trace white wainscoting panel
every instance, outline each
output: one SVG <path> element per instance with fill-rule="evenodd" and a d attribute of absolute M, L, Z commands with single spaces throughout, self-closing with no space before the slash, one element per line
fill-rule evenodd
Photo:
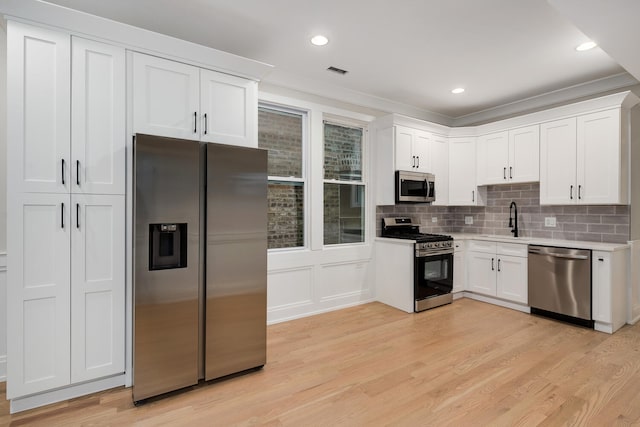
<path fill-rule="evenodd" d="M 342 298 L 369 294 L 372 287 L 368 280 L 368 274 L 369 262 L 365 261 L 358 261 L 354 262 L 328 265 L 322 265 L 322 272 L 320 277 L 323 285 L 319 290 L 320 294 L 319 296 L 321 301 L 335 300 Z"/>
<path fill-rule="evenodd" d="M 308 305 L 313 303 L 313 267 L 304 267 L 302 268 L 270 272 L 268 274 L 268 291 L 267 304 L 270 311 L 276 311 L 302 305 Z"/>
<path fill-rule="evenodd" d="M 340 246 L 317 250 L 271 251 L 268 256 L 268 299 L 267 317 L 268 325 L 374 301 L 373 273 L 371 260 L 372 252 L 371 245 Z"/>

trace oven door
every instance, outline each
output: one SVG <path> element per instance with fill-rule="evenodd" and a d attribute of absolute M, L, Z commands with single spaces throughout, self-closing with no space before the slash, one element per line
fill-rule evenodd
<path fill-rule="evenodd" d="M 415 260 L 414 283 L 414 294 L 417 308 L 419 301 L 451 293 L 453 286 L 453 252 L 448 250 L 435 254 L 430 254 L 427 256 L 416 256 Z"/>

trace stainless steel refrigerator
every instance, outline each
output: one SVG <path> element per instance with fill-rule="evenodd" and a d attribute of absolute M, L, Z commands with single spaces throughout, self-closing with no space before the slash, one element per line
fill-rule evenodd
<path fill-rule="evenodd" d="M 135 176 L 134 217 L 134 332 L 133 401 L 138 401 L 195 384 L 201 379 L 209 380 L 263 366 L 266 361 L 267 167 L 267 154 L 265 150 L 183 140 L 138 134 L 135 139 L 134 162 Z"/>

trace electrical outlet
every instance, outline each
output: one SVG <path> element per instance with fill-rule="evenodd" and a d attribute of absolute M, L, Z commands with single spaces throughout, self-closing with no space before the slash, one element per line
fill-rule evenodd
<path fill-rule="evenodd" d="M 556 218 L 554 217 L 545 217 L 545 227 L 556 227 Z"/>
<path fill-rule="evenodd" d="M 466 225 L 470 225 L 473 224 L 473 216 L 465 216 L 465 223 Z"/>
<path fill-rule="evenodd" d="M 431 220 L 432 223 L 437 223 L 438 219 L 437 217 L 432 217 Z"/>

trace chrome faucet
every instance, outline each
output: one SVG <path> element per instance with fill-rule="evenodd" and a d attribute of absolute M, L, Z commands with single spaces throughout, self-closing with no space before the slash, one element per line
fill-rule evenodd
<path fill-rule="evenodd" d="M 517 205 L 513 200 L 510 205 L 510 209 L 509 226 L 511 229 L 512 234 L 513 232 L 514 237 L 518 237 L 518 216 Z M 512 208 L 515 208 L 515 215 L 513 218 L 512 215 Z M 514 217 L 515 219 L 515 227 L 514 224 Z"/>

